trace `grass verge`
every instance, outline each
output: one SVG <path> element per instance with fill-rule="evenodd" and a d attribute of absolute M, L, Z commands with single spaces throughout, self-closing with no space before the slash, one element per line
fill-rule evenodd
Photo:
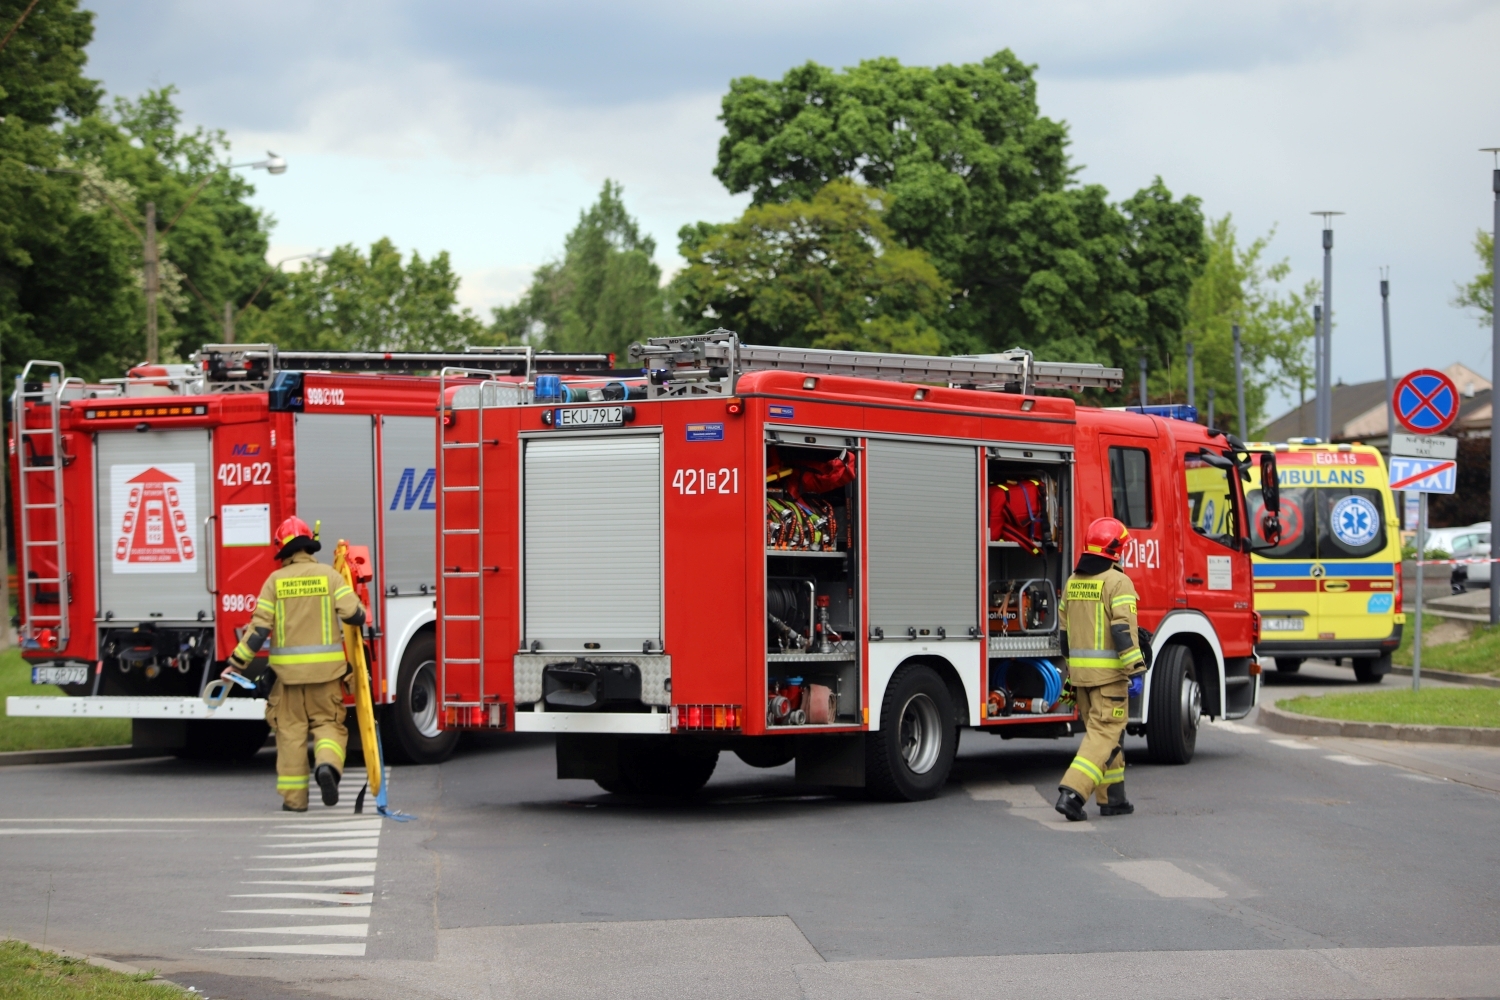
<path fill-rule="evenodd" d="M 1461 673 L 1490 674 L 1500 671 L 1500 626 L 1484 626 L 1474 630 L 1466 640 L 1423 648 L 1423 667 Z M 1414 615 L 1408 613 L 1400 648 L 1393 655 L 1393 662 L 1406 667 L 1411 667 L 1414 632 Z"/>
<path fill-rule="evenodd" d="M 131 743 L 131 722 L 124 719 L 17 718 L 0 715 L 0 751 L 10 751 L 120 745 Z M 0 699 L 10 695 L 62 695 L 61 689 L 50 685 L 40 686 L 31 684 L 31 669 L 15 648 L 0 653 Z M 0 991 L 0 997 L 7 995 Z"/>
<path fill-rule="evenodd" d="M 1286 711 L 1322 718 L 1363 722 L 1500 728 L 1500 690 L 1489 688 L 1430 688 L 1419 691 L 1395 690 L 1296 698 L 1278 702 L 1277 707 Z"/>
<path fill-rule="evenodd" d="M 170 1000 L 176 1000 L 184 995 L 181 990 L 169 985 L 149 982 L 155 974 L 145 973 L 133 976 L 92 965 L 80 959 L 72 959 L 36 949 L 16 941 L 0 941 L 0 998 L 27 998 L 31 1000 Z"/>

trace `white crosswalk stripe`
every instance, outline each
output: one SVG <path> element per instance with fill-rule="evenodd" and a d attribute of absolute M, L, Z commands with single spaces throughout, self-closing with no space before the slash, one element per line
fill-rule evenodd
<path fill-rule="evenodd" d="M 373 888 L 383 820 L 368 813 L 353 813 L 354 794 L 367 779 L 364 769 L 348 768 L 342 776 L 340 804 L 322 809 L 316 803 L 306 815 L 281 814 L 267 819 L 273 825 L 259 837 L 261 853 L 252 854 L 241 887 L 267 887 L 268 891 L 238 891 L 227 898 L 240 906 L 220 912 L 249 918 L 286 918 L 273 926 L 222 927 L 209 929 L 215 935 L 280 937 L 285 940 L 199 948 L 206 952 L 301 956 L 363 957 L 367 952 L 365 940 L 306 940 L 310 939 L 367 939 L 374 898 Z M 255 907 L 257 901 L 304 904 Z M 365 809 L 374 810 L 373 798 L 366 795 Z"/>

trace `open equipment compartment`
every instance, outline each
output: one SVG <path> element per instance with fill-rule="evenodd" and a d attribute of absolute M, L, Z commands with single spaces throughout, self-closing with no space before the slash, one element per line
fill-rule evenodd
<path fill-rule="evenodd" d="M 859 604 L 859 478 L 862 454 L 857 437 L 838 434 L 778 431 L 768 431 L 765 446 L 766 686 L 766 725 L 771 730 L 860 725 Z"/>
<path fill-rule="evenodd" d="M 986 449 L 985 503 L 988 550 L 985 601 L 988 636 L 988 664 L 983 724 L 1000 726 L 1042 722 L 1057 723 L 1077 719 L 1075 707 L 1063 699 L 1062 684 L 1067 673 L 1060 643 L 1059 601 L 1071 566 L 1072 506 L 1072 457 L 1069 452 L 1001 446 Z"/>

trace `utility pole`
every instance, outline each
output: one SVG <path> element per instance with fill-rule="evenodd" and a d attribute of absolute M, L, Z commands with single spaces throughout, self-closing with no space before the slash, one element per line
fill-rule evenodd
<path fill-rule="evenodd" d="M 1393 375 L 1391 337 L 1389 307 L 1389 282 L 1387 277 L 1382 277 L 1380 284 L 1380 291 L 1382 302 L 1382 311 L 1384 346 L 1387 431 L 1387 453 L 1391 454 L 1391 445 L 1394 441 L 1395 425 L 1393 409 L 1394 382 Z"/>
<path fill-rule="evenodd" d="M 235 313 L 232 301 L 225 300 L 224 305 L 222 338 L 224 344 L 233 344 L 235 340 Z"/>
<path fill-rule="evenodd" d="M 1140 402 L 1143 412 L 1148 403 L 1147 374 L 1147 358 L 1144 352 L 1140 355 L 1139 362 L 1139 382 Z"/>
<path fill-rule="evenodd" d="M 1241 330 L 1239 324 L 1233 324 L 1232 328 L 1234 355 L 1234 365 L 1239 437 L 1242 442 L 1248 440 L 1244 387 Z"/>
<path fill-rule="evenodd" d="M 1317 436 L 1326 442 L 1332 440 L 1332 396 L 1331 351 L 1332 312 L 1331 301 L 1332 260 L 1331 253 L 1334 243 L 1332 225 L 1332 218 L 1345 213 L 1339 211 L 1321 210 L 1310 213 L 1323 217 L 1322 245 L 1324 250 L 1322 319 L 1323 343 L 1322 382 L 1318 389 L 1319 411 L 1319 428 Z"/>
<path fill-rule="evenodd" d="M 1186 343 L 1186 401 L 1189 406 L 1196 406 L 1195 383 L 1195 368 L 1194 345 L 1190 338 Z"/>
<path fill-rule="evenodd" d="M 158 249 L 155 202 L 147 202 L 145 210 L 144 263 L 144 288 L 146 308 L 146 361 L 155 364 L 159 360 L 158 315 L 157 311 L 159 290 Z"/>
<path fill-rule="evenodd" d="M 1215 386 L 1210 386 L 1207 390 L 1207 413 L 1206 426 L 1210 428 L 1214 427 L 1215 405 Z"/>
<path fill-rule="evenodd" d="M 1322 305 L 1315 304 L 1313 308 L 1315 331 L 1314 414 L 1313 436 L 1327 441 L 1322 431 L 1322 409 L 1324 397 L 1323 384 L 1323 373 L 1325 360 Z"/>
<path fill-rule="evenodd" d="M 1500 266 L 1500 148 L 1488 148 L 1481 151 L 1494 153 L 1496 162 L 1492 175 L 1492 189 L 1495 196 L 1494 207 L 1493 234 L 1496 238 L 1491 264 L 1494 275 L 1492 287 L 1492 384 L 1500 384 L 1500 346 L 1500 312 L 1496 308 L 1500 303 Z M 1500 421 L 1492 415 L 1491 421 L 1490 474 L 1490 519 L 1492 526 L 1500 522 Z M 1489 620 L 1491 626 L 1500 622 L 1500 588 L 1493 585 L 1490 587 Z"/>

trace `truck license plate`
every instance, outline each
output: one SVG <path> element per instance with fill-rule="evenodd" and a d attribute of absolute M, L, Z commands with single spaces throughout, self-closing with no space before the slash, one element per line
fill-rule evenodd
<path fill-rule="evenodd" d="M 618 427 L 624 425 L 624 406 L 596 406 L 594 407 L 559 408 L 554 410 L 553 425 L 555 429 L 570 429 L 590 427 Z"/>
<path fill-rule="evenodd" d="M 1305 627 L 1304 619 L 1297 617 L 1267 617 L 1262 620 L 1262 631 L 1303 631 Z"/>
<path fill-rule="evenodd" d="M 86 683 L 88 679 L 89 668 L 85 665 L 68 665 L 62 666 L 49 665 L 45 666 L 33 666 L 32 671 L 32 684 L 37 685 L 61 685 Z"/>

